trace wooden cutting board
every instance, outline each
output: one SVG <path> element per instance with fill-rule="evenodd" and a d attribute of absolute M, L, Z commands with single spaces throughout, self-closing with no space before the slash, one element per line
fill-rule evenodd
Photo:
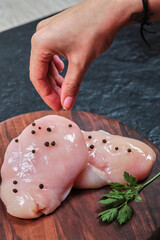
<path fill-rule="evenodd" d="M 142 191 L 140 195 L 143 199 L 141 203 L 132 202 L 131 204 L 134 210 L 134 214 L 132 218 L 129 222 L 122 226 L 120 226 L 117 221 L 111 224 L 103 223 L 96 217 L 101 210 L 101 206 L 97 203 L 101 199 L 101 195 L 109 191 L 109 187 L 105 187 L 97 190 L 72 190 L 67 198 L 55 212 L 47 216 L 43 216 L 37 219 L 31 220 L 25 220 L 16 218 L 8 215 L 2 202 L 0 200 L 0 240 L 21 240 L 19 239 L 28 240 L 94 240 L 119 240 L 121 239 L 126 240 L 157 239 L 160 234 L 160 177 Z M 113 134 L 117 134 L 138 139 L 146 143 L 153 148 L 157 156 L 156 162 L 148 178 L 149 179 L 155 175 L 160 171 L 160 151 L 152 143 L 139 133 L 125 125 L 122 124 L 115 120 L 98 115 L 85 112 L 74 111 L 70 112 L 63 111 L 58 114 L 59 115 L 66 117 L 77 123 L 82 130 L 96 130 L 103 129 Z M 2 164 L 5 151 L 10 141 L 14 138 L 19 135 L 24 128 L 36 119 L 49 114 L 57 114 L 52 111 L 42 111 L 22 115 L 6 120 L 0 124 L 0 168 Z"/>

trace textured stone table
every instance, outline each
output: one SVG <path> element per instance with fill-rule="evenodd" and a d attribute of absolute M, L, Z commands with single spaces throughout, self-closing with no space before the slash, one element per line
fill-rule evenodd
<path fill-rule="evenodd" d="M 130 126 L 146 136 L 155 144 L 160 148 L 160 29 L 159 24 L 155 24 L 154 29 L 158 30 L 157 34 L 146 35 L 146 37 L 152 45 L 151 50 L 147 47 L 140 37 L 139 30 L 140 25 L 128 27 L 124 29 L 117 35 L 111 48 L 94 62 L 90 67 L 85 76 L 74 109 L 86 111 L 103 115 L 116 119 Z M 37 93 L 29 80 L 29 71 L 30 39 L 35 30 L 37 21 L 18 27 L 0 34 L 0 121 L 21 114 L 34 111 L 49 109 L 41 99 Z"/>

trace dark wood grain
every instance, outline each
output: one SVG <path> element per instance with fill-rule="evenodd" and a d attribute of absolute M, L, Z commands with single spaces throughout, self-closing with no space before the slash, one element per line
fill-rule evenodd
<path fill-rule="evenodd" d="M 0 240 L 21 240 L 19 239 L 28 240 L 55 240 L 59 239 L 66 240 L 103 240 L 101 239 L 114 240 L 127 239 L 132 240 L 157 239 L 160 234 L 160 203 L 159 199 L 160 193 L 159 189 L 160 183 L 160 177 L 156 181 L 143 190 L 140 194 L 143 199 L 142 203 L 132 203 L 134 214 L 130 222 L 122 226 L 115 222 L 111 224 L 101 223 L 97 216 L 101 209 L 98 203 L 101 197 L 101 195 L 109 191 L 109 187 L 105 187 L 97 190 L 72 190 L 67 198 L 55 212 L 47 216 L 43 216 L 37 219 L 31 220 L 23 220 L 8 215 L 2 202 L 0 200 Z M 146 143 L 152 147 L 156 153 L 157 157 L 157 160 L 149 176 L 149 178 L 153 177 L 160 169 L 160 151 L 152 143 L 139 133 L 125 125 L 122 124 L 115 120 L 98 115 L 84 112 L 79 112 L 75 111 L 71 112 L 61 111 L 58 115 L 64 116 L 76 122 L 82 130 L 95 130 L 102 129 L 111 133 L 136 138 Z M 42 111 L 18 116 L 3 122 L 0 125 L 0 168 L 2 164 L 5 151 L 11 139 L 19 135 L 24 128 L 36 119 L 49 114 L 58 114 L 52 111 Z"/>

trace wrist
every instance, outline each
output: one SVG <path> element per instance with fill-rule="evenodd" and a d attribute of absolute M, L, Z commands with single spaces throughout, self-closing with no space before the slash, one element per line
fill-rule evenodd
<path fill-rule="evenodd" d="M 142 0 L 116 0 L 120 3 L 118 4 L 122 7 L 120 8 L 122 19 L 123 19 L 122 26 L 123 27 L 125 27 L 134 24 L 141 23 L 143 20 L 143 5 Z"/>
<path fill-rule="evenodd" d="M 111 32 L 117 33 L 122 28 L 132 24 L 141 23 L 143 19 L 143 5 L 142 0 L 101 0 L 97 1 L 93 0 L 83 0 L 86 2 L 92 3 L 91 4 L 94 9 L 99 9 L 101 10 L 97 12 L 100 16 L 100 18 L 99 27 L 100 32 L 108 32 L 108 28 L 110 28 Z M 95 20 L 99 19 L 95 16 Z"/>
<path fill-rule="evenodd" d="M 149 21 L 152 22 L 156 21 L 160 21 L 160 0 L 148 0 L 148 5 L 149 11 L 151 14 Z"/>
<path fill-rule="evenodd" d="M 122 27 L 123 27 L 134 24 L 141 23 L 142 23 L 144 17 L 144 13 L 143 4 L 142 0 L 116 0 L 118 1 L 120 6 L 121 6 L 121 15 L 123 16 L 123 20 Z M 148 22 L 159 21 L 160 21 L 160 0 L 148 0 Z"/>

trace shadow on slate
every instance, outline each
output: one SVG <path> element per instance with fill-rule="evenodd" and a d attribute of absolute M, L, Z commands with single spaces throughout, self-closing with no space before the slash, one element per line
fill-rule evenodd
<path fill-rule="evenodd" d="M 160 148 L 160 23 L 155 23 L 151 29 L 158 30 L 156 34 L 145 34 L 146 38 L 152 46 L 150 50 L 141 39 L 139 31 L 140 26 L 136 25 L 128 27 L 120 31 L 115 38 L 113 43 L 109 50 L 94 61 L 85 75 L 74 109 L 79 110 L 86 111 L 103 115 L 113 118 L 132 127 L 144 135 Z M 38 20 L 28 24 L 0 33 L 0 121 L 24 113 L 49 109 L 49 108 L 42 100 L 29 80 L 29 69 L 30 41 L 31 37 L 35 31 L 36 25 L 40 20 Z M 65 76 L 67 65 L 66 59 L 62 58 L 66 65 L 65 69 L 62 75 Z"/>

